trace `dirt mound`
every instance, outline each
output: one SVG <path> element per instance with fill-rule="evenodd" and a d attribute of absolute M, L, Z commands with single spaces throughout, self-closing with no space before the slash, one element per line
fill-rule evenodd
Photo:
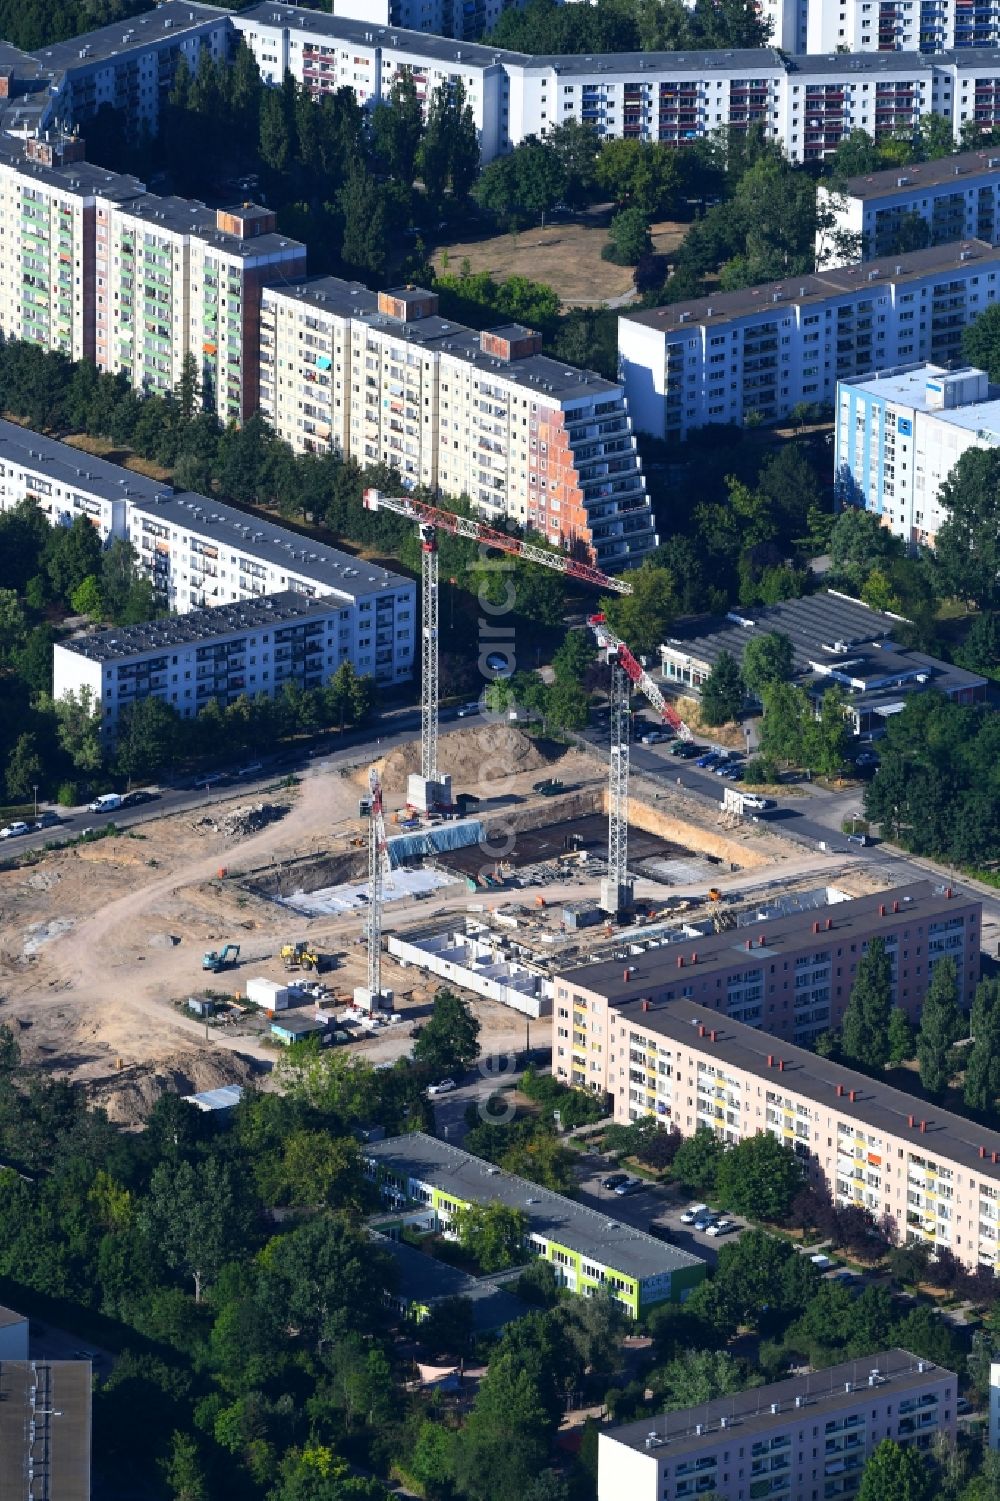
<path fill-rule="evenodd" d="M 87 1093 L 91 1102 L 104 1108 L 112 1121 L 125 1125 L 139 1125 L 147 1118 L 159 1097 L 166 1092 L 184 1096 L 229 1084 L 245 1084 L 255 1075 L 251 1061 L 237 1053 L 228 1051 L 215 1054 L 193 1052 L 166 1056 L 154 1065 L 134 1064 L 88 1086 Z"/>
<path fill-rule="evenodd" d="M 517 726 L 481 726 L 451 733 L 442 739 L 439 751 L 440 768 L 451 775 L 456 790 L 477 791 L 479 782 L 495 783 L 518 774 L 546 768 L 565 753 L 566 747 L 553 741 L 532 738 Z M 420 742 L 412 742 L 391 752 L 381 765 L 383 790 L 388 794 L 405 792 L 409 774 L 420 771 Z M 367 769 L 359 773 L 359 780 L 367 785 Z"/>
<path fill-rule="evenodd" d="M 709 726 L 702 721 L 699 701 L 689 697 L 681 697 L 676 704 L 677 712 L 693 732 L 703 736 L 714 744 L 725 746 L 731 749 L 742 749 L 745 745 L 745 735 L 741 724 L 732 721 L 720 726 Z"/>
<path fill-rule="evenodd" d="M 252 805 L 242 806 L 229 811 L 219 821 L 208 815 L 199 820 L 198 827 L 208 828 L 229 838 L 244 838 L 261 831 L 270 824 L 284 818 L 289 811 L 289 805 L 260 802 Z"/>

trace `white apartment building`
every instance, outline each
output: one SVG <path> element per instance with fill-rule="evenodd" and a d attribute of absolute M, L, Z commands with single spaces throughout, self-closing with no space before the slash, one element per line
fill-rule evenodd
<path fill-rule="evenodd" d="M 407 679 L 412 669 L 416 624 L 416 592 L 414 582 L 363 560 L 324 546 L 274 524 L 196 493 L 164 494 L 130 504 L 126 516 L 127 534 L 161 601 L 177 614 L 291 591 L 305 600 L 318 599 L 349 611 L 349 657 L 358 671 L 389 684 Z"/>
<path fill-rule="evenodd" d="M 711 423 L 743 423 L 751 413 L 764 422 L 787 417 L 798 403 L 834 404 L 837 384 L 880 370 L 919 361 L 951 359 L 959 354 L 962 329 L 997 298 L 1000 287 L 1000 249 L 972 240 L 700 299 L 622 315 L 619 321 L 619 356 L 628 407 L 637 429 L 661 438 L 682 441 L 690 431 Z"/>
<path fill-rule="evenodd" d="M 88 689 L 101 709 L 102 735 L 107 743 L 115 739 L 122 710 L 151 695 L 165 701 L 183 718 L 192 718 L 212 698 L 224 707 L 242 696 L 274 696 L 289 682 L 305 689 L 324 685 L 344 661 L 353 661 L 359 645 L 351 606 L 336 598 L 307 599 L 300 593 L 288 590 L 261 598 L 201 609 L 137 625 L 84 634 L 56 644 L 53 650 L 53 694 L 56 699 Z"/>
<path fill-rule="evenodd" d="M 512 520 L 547 537 L 554 545 L 585 551 L 601 568 L 614 569 L 636 564 L 658 544 L 622 385 L 541 355 L 539 335 L 515 324 L 479 333 L 439 316 L 437 295 L 411 286 L 373 294 L 360 285 L 328 277 L 263 292 L 260 409 L 279 435 L 299 451 L 339 451 L 362 465 L 384 463 L 397 469 L 406 483 L 454 497 L 465 495 L 488 521 Z"/>
<path fill-rule="evenodd" d="M 147 478 L 14 423 L 0 419 L 0 511 L 8 512 L 27 499 L 35 502 L 50 524 L 69 526 L 79 516 L 85 516 L 100 534 L 102 544 L 127 535 L 127 511 L 130 504 L 152 503 L 163 487 Z"/>
<path fill-rule="evenodd" d="M 835 192 L 821 184 L 818 188 L 818 210 L 832 217 L 833 225 L 817 232 L 816 249 L 818 269 L 826 269 L 858 259 L 837 253 L 835 237 L 839 232 L 860 236 L 862 261 L 896 253 L 904 220 L 915 214 L 926 224 L 929 244 L 938 245 L 972 237 L 995 244 L 1000 240 L 1000 151 L 971 151 L 923 163 L 851 178 Z"/>
<path fill-rule="evenodd" d="M 202 50 L 207 50 L 215 61 L 227 61 L 233 45 L 230 12 L 188 0 L 161 0 L 154 10 L 36 50 L 32 55 L 54 77 L 50 89 L 59 119 L 77 126 L 86 122 L 105 104 L 124 111 L 130 128 L 157 129 L 160 109 L 170 91 L 180 58 L 184 58 L 193 76 Z"/>
<path fill-rule="evenodd" d="M 397 73 L 408 69 L 425 101 L 438 85 L 462 83 L 480 134 L 483 161 L 489 161 L 532 134 L 540 135 L 569 118 L 589 123 L 602 138 L 621 137 L 684 144 L 724 125 L 737 131 L 759 126 L 796 161 L 821 159 L 856 127 L 880 137 L 912 129 L 931 112 L 949 120 L 956 135 L 969 120 L 989 129 L 1000 122 L 1000 69 L 995 52 L 985 47 L 933 53 L 819 49 L 797 56 L 771 48 L 693 53 L 644 52 L 590 56 L 533 56 L 374 22 L 327 15 L 266 0 L 233 17 L 233 24 L 256 55 L 264 80 L 277 85 L 287 70 L 316 95 L 349 86 L 366 108 L 387 97 Z"/>
<path fill-rule="evenodd" d="M 707 1494 L 719 1501 L 777 1497 L 792 1501 L 841 1501 L 856 1494 L 867 1458 L 884 1439 L 923 1450 L 937 1437 L 954 1444 L 957 1422 L 958 1382 L 956 1374 L 898 1347 L 679 1410 L 670 1411 L 599 1432 L 598 1501 L 681 1501 Z"/>
<path fill-rule="evenodd" d="M 763 11 L 772 24 L 772 42 L 789 50 L 803 52 L 857 52 L 903 50 L 935 53 L 951 49 L 988 48 L 1000 45 L 1000 13 L 990 0 L 764 0 Z"/>
<path fill-rule="evenodd" d="M 933 546 L 936 533 L 948 514 L 938 501 L 941 487 L 966 449 L 1000 446 L 1000 399 L 992 398 L 987 374 L 972 367 L 950 371 L 935 365 L 926 364 L 878 374 L 864 381 L 842 383 L 838 388 L 835 441 L 837 493 L 841 503 L 864 506 L 907 543 Z"/>

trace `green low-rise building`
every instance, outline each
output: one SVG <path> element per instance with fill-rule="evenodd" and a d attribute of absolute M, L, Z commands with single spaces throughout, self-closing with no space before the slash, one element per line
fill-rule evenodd
<path fill-rule="evenodd" d="M 383 1200 L 401 1213 L 401 1222 L 415 1209 L 423 1210 L 435 1229 L 448 1233 L 456 1210 L 499 1202 L 522 1213 L 527 1221 L 526 1250 L 551 1262 L 561 1285 L 586 1297 L 603 1287 L 636 1318 L 658 1302 L 682 1301 L 706 1274 L 703 1260 L 615 1219 L 613 1208 L 601 1213 L 502 1170 L 487 1161 L 421 1132 L 367 1144 L 363 1150 L 367 1177 L 377 1185 Z M 391 1233 L 391 1226 L 383 1220 L 378 1228 Z"/>

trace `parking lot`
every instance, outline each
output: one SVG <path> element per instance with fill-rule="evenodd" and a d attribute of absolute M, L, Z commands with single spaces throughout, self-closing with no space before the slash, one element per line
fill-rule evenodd
<path fill-rule="evenodd" d="M 714 1267 L 720 1246 L 730 1241 L 747 1227 L 747 1222 L 736 1216 L 724 1216 L 733 1222 L 734 1228 L 726 1236 L 716 1237 L 695 1229 L 693 1224 L 683 1224 L 681 1217 L 693 1201 L 676 1185 L 651 1184 L 640 1192 L 623 1196 L 603 1186 L 604 1180 L 614 1173 L 627 1170 L 614 1168 L 604 1160 L 594 1157 L 581 1163 L 578 1195 L 579 1201 L 610 1217 L 662 1238 L 678 1248 L 695 1255 Z"/>

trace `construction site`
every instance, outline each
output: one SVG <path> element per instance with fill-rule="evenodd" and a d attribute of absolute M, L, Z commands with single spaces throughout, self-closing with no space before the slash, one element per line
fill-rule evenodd
<path fill-rule="evenodd" d="M 0 1018 L 15 1028 L 24 1057 L 83 1084 L 116 1120 L 138 1123 L 164 1088 L 187 1094 L 268 1074 L 284 1045 L 312 1035 L 378 1063 L 409 1053 L 413 1028 L 428 1015 L 436 990 L 446 982 L 475 1006 L 484 1053 L 522 1046 L 533 1019 L 544 1043 L 553 976 L 584 961 L 739 924 L 775 903 L 842 899 L 891 885 L 891 873 L 794 842 L 730 804 L 728 813 L 666 780 L 630 774 L 626 717 L 631 691 L 643 694 L 678 736 L 690 733 L 638 662 L 598 615 L 590 624 L 611 664 L 611 741 L 605 753 L 536 735 L 502 715 L 477 718 L 439 737 L 437 690 L 437 579 L 433 528 L 406 502 L 389 502 L 420 520 L 425 547 L 421 736 L 377 760 L 346 752 L 308 762 L 304 772 L 247 802 L 221 789 L 210 810 L 150 819 L 124 834 L 48 851 L 0 870 Z M 544 562 L 588 575 L 596 572 L 546 552 Z M 591 583 L 627 590 L 629 586 L 596 574 Z"/>

